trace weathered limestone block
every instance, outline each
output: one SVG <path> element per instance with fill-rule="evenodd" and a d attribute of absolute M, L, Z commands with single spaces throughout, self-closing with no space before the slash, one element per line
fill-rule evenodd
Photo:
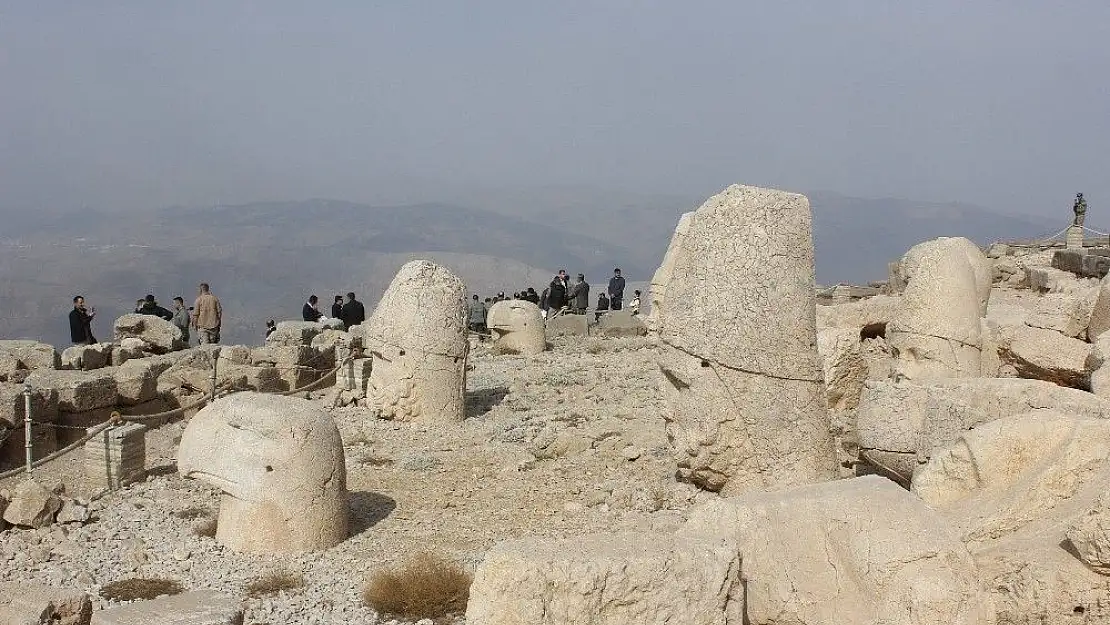
<path fill-rule="evenodd" d="M 852 328 L 827 328 L 817 332 L 817 347 L 822 358 L 826 391 L 826 400 L 828 408 L 834 410 L 843 410 L 855 408 L 858 404 L 864 382 L 868 377 L 868 366 L 864 359 L 859 330 Z"/>
<path fill-rule="evenodd" d="M 667 535 L 630 533 L 555 540 L 529 539 L 507 541 L 492 548 L 478 569 L 471 588 L 466 617 L 467 625 L 620 625 L 658 623 L 721 625 L 740 624 L 743 620 L 743 591 L 740 576 L 740 556 L 731 546 L 716 540 L 677 538 Z"/>
<path fill-rule="evenodd" d="M 137 338 L 142 340 L 146 346 L 147 351 L 159 354 L 187 348 L 180 329 L 170 322 L 152 315 L 129 313 L 116 319 L 113 326 L 115 341 L 120 342 L 126 338 Z"/>
<path fill-rule="evenodd" d="M 1093 342 L 1110 328 L 1110 275 L 1099 282 L 1095 296 L 1095 301 L 1092 307 L 1088 328 L 1088 339 Z"/>
<path fill-rule="evenodd" d="M 347 497 L 342 439 L 332 418 L 317 403 L 297 398 L 244 392 L 221 398 L 198 412 L 189 422 L 183 434 L 178 452 L 178 471 L 185 477 L 203 480 L 223 490 L 216 539 L 234 551 L 261 553 L 280 553 L 325 549 L 347 539 Z"/>
<path fill-rule="evenodd" d="M 694 509 L 678 536 L 724 540 L 741 554 L 745 609 L 743 623 L 752 625 L 807 624 L 898 625 L 940 624 L 953 625 L 995 625 L 994 610 L 989 596 L 981 589 L 978 573 L 970 555 L 944 521 L 922 501 L 886 479 L 871 476 L 715 500 Z"/>
<path fill-rule="evenodd" d="M 380 418 L 403 421 L 458 422 L 465 418 L 465 376 L 469 347 L 465 300 L 466 288 L 462 280 L 445 268 L 427 260 L 417 260 L 405 264 L 396 275 L 366 324 L 365 344 L 373 360 L 367 391 L 367 407 Z"/>
<path fill-rule="evenodd" d="M 42 528 L 53 524 L 55 516 L 61 508 L 61 499 L 49 489 L 45 488 L 33 479 L 26 479 L 16 486 L 12 498 L 3 514 L 4 520 L 10 524 L 23 527 Z"/>
<path fill-rule="evenodd" d="M 266 338 L 266 346 L 282 346 L 289 347 L 310 345 L 315 337 L 325 330 L 324 326 L 317 322 L 294 321 L 282 321 L 277 323 L 277 329 Z"/>
<path fill-rule="evenodd" d="M 85 462 L 85 474 L 93 487 L 100 489 L 116 490 L 128 484 L 142 480 L 146 475 L 146 452 L 145 437 L 146 427 L 139 423 L 128 423 L 123 425 L 109 427 L 84 444 Z"/>
<path fill-rule="evenodd" d="M 1066 536 L 1081 560 L 1095 571 L 1105 575 L 1110 575 L 1110 497 L 1105 494 L 1100 497 L 1095 506 L 1077 518 L 1068 530 Z"/>
<path fill-rule="evenodd" d="M 571 336 L 587 336 L 589 332 L 589 322 L 585 315 L 564 314 L 556 317 L 549 317 L 546 322 L 546 327 L 545 329 L 547 337 Z"/>
<path fill-rule="evenodd" d="M 77 413 L 115 406 L 118 400 L 117 386 L 113 371 L 108 369 L 100 369 L 92 371 L 44 370 L 34 371 L 25 381 L 33 387 L 45 389 L 56 389 L 58 396 L 58 407 L 60 412 Z"/>
<path fill-rule="evenodd" d="M 24 385 L 18 384 L 0 383 L 0 427 L 18 427 L 23 423 L 25 416 L 25 406 Z M 31 395 L 31 409 L 33 421 L 37 423 L 49 423 L 54 421 L 58 414 L 58 396 L 57 391 L 51 388 L 32 388 Z"/>
<path fill-rule="evenodd" d="M 1026 322 L 1029 326 L 1056 331 L 1066 336 L 1081 339 L 1086 338 L 1098 293 L 1098 289 L 1088 289 L 1070 294 L 1046 294 L 1037 301 L 1034 311 L 1028 317 Z"/>
<path fill-rule="evenodd" d="M 941 238 L 915 245 L 903 258 L 902 269 L 907 281 L 899 312 L 887 327 L 886 338 L 896 354 L 894 376 L 912 380 L 977 377 L 981 376 L 981 339 L 980 318 L 985 315 L 991 281 L 988 270 L 985 278 L 979 273 L 986 260 L 974 245 L 961 238 Z"/>
<path fill-rule="evenodd" d="M 969 545 L 984 578 L 994 595 L 999 612 L 999 623 L 1098 623 L 1110 621 L 1110 577 L 1095 572 L 1065 548 L 1068 529 L 1104 495 L 1110 474 L 1110 420 L 1075 417 L 1061 413 L 1008 416 L 966 432 L 956 443 L 934 457 L 914 475 L 912 489 L 924 502 L 939 512 Z"/>
<path fill-rule="evenodd" d="M 618 311 L 611 311 L 603 315 L 591 331 L 592 334 L 608 338 L 634 337 L 647 335 L 648 330 L 641 315 L 635 315 L 629 310 L 622 310 Z"/>
<path fill-rule="evenodd" d="M 1110 400 L 1110 335 L 1103 335 L 1094 341 L 1087 363 L 1087 368 L 1090 372 L 1089 383 L 1090 392 L 1105 400 Z"/>
<path fill-rule="evenodd" d="M 504 300 L 493 304 L 488 311 L 486 324 L 493 337 L 496 347 L 504 353 L 512 353 L 530 355 L 541 353 L 547 349 L 546 336 L 544 320 L 539 307 L 534 303 L 522 300 Z"/>
<path fill-rule="evenodd" d="M 839 304 L 824 305 L 816 307 L 816 323 L 818 329 L 833 328 L 840 328 L 861 330 L 867 328 L 874 335 L 885 334 L 886 325 L 895 317 L 901 304 L 901 297 L 883 295 L 879 295 L 857 301 Z"/>
<path fill-rule="evenodd" d="M 654 329 L 658 316 L 658 312 L 666 299 L 667 288 L 673 274 L 675 263 L 675 257 L 684 246 L 685 237 L 689 231 L 695 211 L 690 211 L 682 215 L 677 224 L 661 264 L 654 274 L 650 284 L 649 295 L 651 303 L 651 315 L 647 322 L 649 327 Z"/>
<path fill-rule="evenodd" d="M 309 345 L 275 345 L 255 348 L 251 350 L 250 364 L 257 366 L 275 366 L 281 368 L 300 366 L 308 366 L 321 368 L 328 363 L 324 362 L 320 352 Z"/>
<path fill-rule="evenodd" d="M 31 370 L 50 369 L 58 369 L 61 364 L 60 356 L 53 346 L 33 340 L 0 340 L 0 355 L 6 355 L 18 361 L 23 369 Z"/>
<path fill-rule="evenodd" d="M 1091 354 L 1091 345 L 1052 330 L 1024 326 L 1005 333 L 998 350 L 1002 363 L 1012 365 L 1020 377 L 1043 380 L 1064 386 L 1084 388 L 1089 384 L 1088 358 Z"/>
<path fill-rule="evenodd" d="M 1015 414 L 1037 411 L 1048 413 L 1059 410 L 1090 418 L 1110 418 L 1110 403 L 1088 393 L 1037 380 L 984 378 L 972 380 L 937 380 L 921 383 L 886 381 L 868 381 L 862 393 L 856 423 L 860 448 L 888 467 L 908 476 L 936 453 L 955 443 L 968 429 Z"/>
<path fill-rule="evenodd" d="M 131 406 L 141 404 L 155 399 L 158 394 L 158 374 L 168 368 L 165 363 L 149 362 L 150 359 L 136 359 L 125 362 L 123 365 L 110 369 L 114 372 L 120 403 Z"/>
<path fill-rule="evenodd" d="M 24 582 L 0 583 L 0 623 L 7 625 L 45 624 L 54 625 L 89 625 L 92 612 L 92 604 L 90 598 L 84 592 Z"/>
<path fill-rule="evenodd" d="M 239 600 L 216 591 L 205 589 L 167 596 L 145 601 L 137 601 L 130 604 L 97 611 L 92 618 L 90 625 L 241 625 L 243 621 L 243 606 Z"/>
<path fill-rule="evenodd" d="M 243 363 L 249 364 L 249 350 L 246 350 L 245 362 L 242 354 L 235 351 L 231 352 L 217 345 L 212 346 L 206 345 L 179 352 L 171 366 L 158 376 L 158 387 L 160 392 L 169 392 L 177 388 L 187 388 L 209 393 L 212 383 L 212 372 L 215 367 L 217 388 L 244 389 L 248 387 L 247 367 Z M 236 353 L 236 358 L 224 357 L 224 353 Z"/>
<path fill-rule="evenodd" d="M 656 310 L 654 325 L 661 342 L 659 361 L 666 404 L 667 432 L 675 451 L 681 477 L 707 489 L 733 494 L 747 490 L 827 480 L 835 477 L 836 463 L 826 410 L 822 368 L 816 347 L 814 270 L 809 203 L 802 195 L 735 184 L 707 201 L 686 221 L 686 232 L 675 236 L 660 273 L 667 275 L 665 296 Z M 745 289 L 719 288 L 722 274 Z"/>
<path fill-rule="evenodd" d="M 61 355 L 61 368 L 83 370 L 91 370 L 109 366 L 114 346 L 112 343 L 98 343 L 90 345 L 79 345 L 66 348 Z"/>
<path fill-rule="evenodd" d="M 1039 266 L 1031 266 L 1026 269 L 1030 288 L 1036 292 L 1067 293 L 1087 288 L 1089 283 L 1095 282 L 1093 280 L 1079 279 L 1074 274 L 1049 267 Z"/>
<path fill-rule="evenodd" d="M 145 351 L 146 345 L 140 338 L 129 337 L 120 341 L 119 345 L 112 348 L 110 358 L 110 364 L 114 366 L 118 366 L 123 364 L 129 360 L 138 359 L 148 355 Z"/>

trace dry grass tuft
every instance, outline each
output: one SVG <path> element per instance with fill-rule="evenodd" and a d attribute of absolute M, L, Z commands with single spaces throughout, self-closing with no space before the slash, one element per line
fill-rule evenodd
<path fill-rule="evenodd" d="M 129 578 L 108 583 L 101 588 L 100 595 L 104 598 L 111 600 L 126 601 L 155 599 L 160 596 L 180 594 L 185 589 L 179 582 L 167 579 L 149 578 Z"/>
<path fill-rule="evenodd" d="M 302 574 L 288 572 L 272 572 L 248 583 L 246 587 L 247 595 L 252 598 L 259 598 L 285 591 L 289 591 L 305 587 L 305 581 Z"/>
<path fill-rule="evenodd" d="M 395 569 L 374 572 L 369 578 L 363 592 L 364 602 L 379 613 L 399 616 L 408 619 L 432 619 L 465 612 L 472 578 L 458 562 L 431 552 L 423 551 L 412 555 L 403 565 Z"/>
<path fill-rule="evenodd" d="M 176 517 L 183 520 L 194 520 L 203 517 L 212 517 L 213 515 L 212 511 L 206 507 L 189 507 L 182 510 L 176 511 L 172 514 Z"/>
<path fill-rule="evenodd" d="M 192 530 L 193 534 L 200 537 L 213 538 L 216 536 L 218 525 L 218 519 L 210 517 L 202 517 L 195 520 L 192 526 Z"/>

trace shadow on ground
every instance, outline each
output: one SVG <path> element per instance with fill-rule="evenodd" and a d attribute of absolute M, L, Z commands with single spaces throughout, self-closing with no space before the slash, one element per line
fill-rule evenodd
<path fill-rule="evenodd" d="M 508 394 L 509 390 L 507 386 L 500 386 L 496 387 L 481 389 L 467 392 L 465 404 L 465 417 L 468 419 L 482 416 L 491 410 L 502 402 Z"/>
<path fill-rule="evenodd" d="M 395 510 L 397 505 L 395 500 L 383 494 L 366 491 L 354 491 L 348 493 L 348 502 L 350 529 L 352 535 L 361 533 L 369 529 L 387 517 Z"/>

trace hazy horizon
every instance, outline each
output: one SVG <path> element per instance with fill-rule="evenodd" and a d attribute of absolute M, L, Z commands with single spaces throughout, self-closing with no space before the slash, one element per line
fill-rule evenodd
<path fill-rule="evenodd" d="M 1049 216 L 1068 212 L 1075 191 L 1086 192 L 1093 221 L 1110 200 L 1104 141 L 1110 134 L 1110 92 L 1098 77 L 1110 76 L 1110 5 L 1082 0 L 1055 7 L 1027 1 L 901 3 L 856 0 L 836 3 L 700 4 L 612 2 L 525 3 L 498 1 L 473 6 L 342 2 L 314 5 L 286 2 L 108 3 L 0 2 L 0 77 L 6 89 L 0 104 L 0 210 L 90 207 L 127 210 L 182 205 L 237 204 L 269 199 L 333 198 L 378 204 L 446 200 L 459 191 L 568 185 L 701 199 L 734 182 L 865 197 L 972 203 L 1003 213 Z"/>

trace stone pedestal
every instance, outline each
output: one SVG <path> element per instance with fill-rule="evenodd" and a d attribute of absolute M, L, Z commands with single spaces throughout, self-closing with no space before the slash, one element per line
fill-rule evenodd
<path fill-rule="evenodd" d="M 1073 225 L 1074 226 L 1069 227 L 1066 233 L 1066 249 L 1082 249 L 1084 246 L 1084 233 L 1082 227 Z"/>
<path fill-rule="evenodd" d="M 86 466 L 86 474 L 96 487 L 112 490 L 116 490 L 128 484 L 145 479 L 145 426 L 138 424 L 127 424 L 122 426 L 108 428 L 85 444 Z"/>

